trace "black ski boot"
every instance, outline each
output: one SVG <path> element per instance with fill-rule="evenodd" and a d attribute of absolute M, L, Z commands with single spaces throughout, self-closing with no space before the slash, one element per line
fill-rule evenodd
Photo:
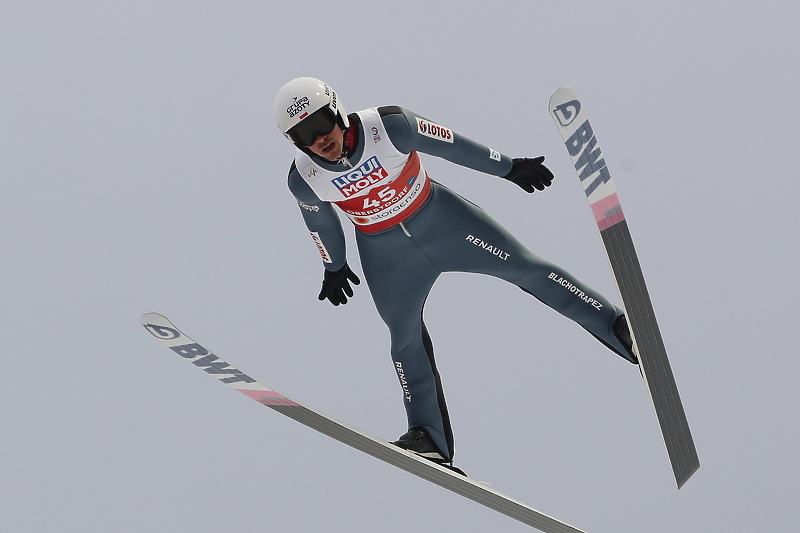
<path fill-rule="evenodd" d="M 625 315 L 620 315 L 615 321 L 613 325 L 613 331 L 615 335 L 628 351 L 625 358 L 635 364 L 638 364 L 638 360 L 633 351 L 633 342 Z"/>
<path fill-rule="evenodd" d="M 399 447 L 415 453 L 423 458 L 427 459 L 466 477 L 468 476 L 460 469 L 452 465 L 452 461 L 445 458 L 434 444 L 428 434 L 420 428 L 412 428 L 397 440 L 391 443 Z"/>
<path fill-rule="evenodd" d="M 448 461 L 439 451 L 425 431 L 419 428 L 412 428 L 392 444 L 404 449 L 411 451 L 425 458 L 438 463 L 444 463 Z"/>

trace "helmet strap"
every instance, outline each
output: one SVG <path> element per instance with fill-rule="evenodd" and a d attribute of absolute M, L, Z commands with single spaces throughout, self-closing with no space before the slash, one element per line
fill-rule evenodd
<path fill-rule="evenodd" d="M 344 130 L 343 141 L 343 155 L 348 157 L 352 155 L 353 151 L 357 141 L 357 134 L 352 122 L 351 121 L 350 127 Z"/>

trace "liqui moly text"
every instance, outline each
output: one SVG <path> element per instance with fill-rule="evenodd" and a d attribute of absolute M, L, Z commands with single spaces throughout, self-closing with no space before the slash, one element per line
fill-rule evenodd
<path fill-rule="evenodd" d="M 337 177 L 332 182 L 346 198 L 348 198 L 360 192 L 373 186 L 388 177 L 388 173 L 383 167 L 375 156 L 373 156 L 363 164 L 347 173 Z"/>

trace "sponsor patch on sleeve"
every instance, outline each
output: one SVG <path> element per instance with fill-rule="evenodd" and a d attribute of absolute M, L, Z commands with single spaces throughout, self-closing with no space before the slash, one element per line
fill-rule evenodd
<path fill-rule="evenodd" d="M 322 241 L 318 232 L 310 232 L 312 238 L 317 247 L 322 259 L 326 263 L 331 263 L 333 262 L 325 246 Z"/>
<path fill-rule="evenodd" d="M 453 143 L 454 141 L 454 136 L 452 130 L 416 116 L 416 120 L 418 128 L 418 133 L 431 138 L 446 142 Z"/>
<path fill-rule="evenodd" d="M 501 154 L 497 151 L 490 148 L 490 153 L 489 158 L 493 160 L 500 161 L 501 161 Z"/>

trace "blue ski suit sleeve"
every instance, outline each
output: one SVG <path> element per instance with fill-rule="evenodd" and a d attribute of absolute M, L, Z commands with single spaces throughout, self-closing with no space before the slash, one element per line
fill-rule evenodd
<path fill-rule="evenodd" d="M 346 248 L 345 239 L 340 219 L 331 203 L 320 200 L 310 187 L 301 177 L 294 163 L 289 170 L 288 183 L 289 189 L 295 197 L 306 225 L 315 241 L 323 261 L 325 269 L 332 271 L 338 270 L 346 264 Z"/>
<path fill-rule="evenodd" d="M 378 109 L 391 141 L 398 150 L 405 153 L 416 151 L 439 157 L 458 165 L 496 176 L 503 176 L 511 170 L 513 162 L 510 157 L 433 122 L 413 112 L 398 106 L 385 106 Z M 422 131 L 428 131 L 427 135 Z"/>

